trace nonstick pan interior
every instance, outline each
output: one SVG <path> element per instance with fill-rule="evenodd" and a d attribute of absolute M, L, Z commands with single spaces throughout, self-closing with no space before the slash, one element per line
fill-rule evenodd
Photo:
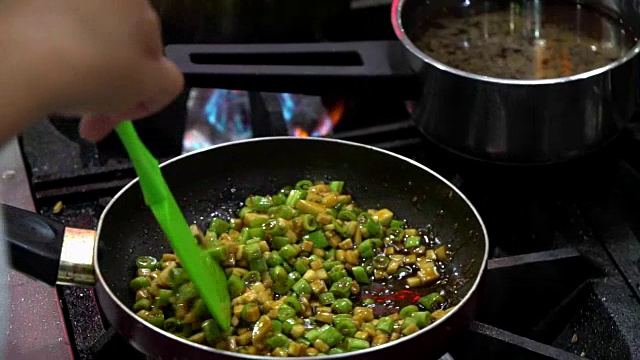
<path fill-rule="evenodd" d="M 393 155 L 364 146 L 329 140 L 289 138 L 270 138 L 231 143 L 176 159 L 163 166 L 163 174 L 190 223 L 206 226 L 214 214 L 231 216 L 249 194 L 271 194 L 286 185 L 290 185 L 302 179 L 319 180 L 345 180 L 345 191 L 353 195 L 362 208 L 378 208 L 385 207 L 418 228 L 433 227 L 439 239 L 457 249 L 449 273 L 459 273 L 453 289 L 459 299 L 463 298 L 474 284 L 483 263 L 486 247 L 483 229 L 478 217 L 462 196 L 436 175 L 420 167 Z M 159 256 L 170 249 L 152 215 L 143 202 L 139 187 L 136 182 L 117 198 L 104 216 L 99 232 L 98 266 L 106 284 L 125 306 L 130 307 L 134 298 L 127 285 L 135 272 L 134 259 L 141 255 Z"/>

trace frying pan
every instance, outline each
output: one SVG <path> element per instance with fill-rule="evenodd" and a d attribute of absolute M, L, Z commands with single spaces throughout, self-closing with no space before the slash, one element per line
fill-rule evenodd
<path fill-rule="evenodd" d="M 393 342 L 358 352 L 328 356 L 332 358 L 350 357 L 385 358 L 404 354 L 424 358 L 437 358 L 445 353 L 457 335 L 467 327 L 473 316 L 475 305 L 474 293 L 482 277 L 488 254 L 488 238 L 483 222 L 474 208 L 459 190 L 433 171 L 413 161 L 378 148 L 337 140 L 309 138 L 276 137 L 232 142 L 182 156 L 162 164 L 162 171 L 188 221 L 204 227 L 214 216 L 231 217 L 248 195 L 273 193 L 284 186 L 304 179 L 345 181 L 345 188 L 363 208 L 387 207 L 398 216 L 419 227 L 431 227 L 439 239 L 454 251 L 447 274 L 459 274 L 450 279 L 447 290 L 457 307 L 439 321 L 416 333 Z M 202 359 L 254 359 L 259 357 L 226 352 L 186 341 L 152 326 L 138 318 L 130 309 L 135 298 L 127 286 L 135 271 L 134 258 L 143 255 L 161 256 L 170 249 L 151 213 L 144 204 L 138 181 L 134 180 L 118 193 L 108 205 L 100 219 L 97 231 L 70 229 L 39 215 L 4 205 L 13 267 L 50 285 L 58 283 L 95 286 L 98 302 L 111 325 L 137 349 L 151 357 L 177 359 L 197 358 Z"/>

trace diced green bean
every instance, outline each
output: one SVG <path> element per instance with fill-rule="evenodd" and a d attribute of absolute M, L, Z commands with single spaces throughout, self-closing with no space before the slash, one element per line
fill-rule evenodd
<path fill-rule="evenodd" d="M 384 317 L 380 319 L 379 320 L 376 329 L 382 331 L 387 334 L 391 334 L 393 330 L 394 325 L 394 321 L 390 318 L 388 317 Z"/>
<path fill-rule="evenodd" d="M 272 201 L 274 205 L 279 206 L 285 204 L 286 200 L 286 195 L 279 193 L 279 194 L 272 196 Z"/>
<path fill-rule="evenodd" d="M 173 295 L 173 291 L 168 289 L 160 289 L 158 295 L 156 302 L 156 306 L 163 307 L 169 305 L 170 301 L 170 299 Z"/>
<path fill-rule="evenodd" d="M 417 306 L 413 305 L 409 305 L 407 306 L 406 306 L 400 310 L 399 314 L 402 318 L 406 318 L 410 316 L 412 316 L 410 315 L 419 311 L 419 309 Z"/>
<path fill-rule="evenodd" d="M 150 300 L 143 298 L 137 301 L 136 301 L 133 307 L 133 310 L 137 312 L 138 311 L 143 310 L 147 310 L 151 307 L 151 303 Z"/>
<path fill-rule="evenodd" d="M 297 341 L 295 342 L 306 345 L 307 346 L 311 346 L 311 342 L 305 338 L 301 337 L 295 340 Z"/>
<path fill-rule="evenodd" d="M 374 256 L 372 242 L 369 240 L 364 240 L 358 247 L 358 251 L 360 255 L 361 256 L 366 259 L 366 258 L 370 258 Z"/>
<path fill-rule="evenodd" d="M 329 325 L 324 325 L 320 330 L 320 334 L 318 338 L 319 339 L 331 347 L 335 346 L 343 340 L 344 336 L 334 327 Z"/>
<path fill-rule="evenodd" d="M 281 304 L 278 309 L 277 314 L 277 316 L 278 320 L 283 321 L 295 317 L 296 313 L 296 312 L 293 308 L 286 304 Z"/>
<path fill-rule="evenodd" d="M 195 286 L 192 282 L 188 282 L 180 286 L 176 293 L 177 298 L 179 303 L 186 303 L 193 299 L 194 299 L 199 295 Z"/>
<path fill-rule="evenodd" d="M 194 302 L 192 309 L 192 313 L 199 318 L 208 317 L 210 317 L 208 310 L 204 302 L 201 298 L 197 298 Z"/>
<path fill-rule="evenodd" d="M 282 236 L 286 234 L 288 230 L 288 228 L 285 224 L 284 222 L 274 219 L 270 219 L 264 224 L 264 228 L 266 233 L 272 236 Z"/>
<path fill-rule="evenodd" d="M 163 325 L 165 330 L 171 333 L 173 333 L 179 330 L 181 326 L 181 322 L 174 317 L 172 317 L 165 320 Z"/>
<path fill-rule="evenodd" d="M 384 255 L 378 255 L 373 258 L 373 267 L 376 269 L 386 269 L 390 261 L 388 257 Z"/>
<path fill-rule="evenodd" d="M 300 312 L 302 310 L 302 306 L 298 299 L 294 296 L 293 295 L 286 298 L 288 299 L 284 302 L 288 305 L 295 310 L 296 313 Z"/>
<path fill-rule="evenodd" d="M 295 207 L 296 203 L 301 199 L 304 198 L 303 193 L 303 191 L 299 190 L 292 190 L 289 194 L 285 203 L 286 205 L 291 207 Z"/>
<path fill-rule="evenodd" d="M 283 334 L 279 333 L 276 334 L 270 337 L 265 340 L 265 344 L 271 348 L 271 349 L 280 348 L 287 348 L 289 343 L 293 341 Z"/>
<path fill-rule="evenodd" d="M 319 294 L 318 297 L 319 303 L 322 305 L 332 305 L 335 300 L 333 293 L 329 292 L 324 292 L 326 293 Z"/>
<path fill-rule="evenodd" d="M 360 284 L 370 284 L 371 282 L 363 266 L 356 266 L 351 269 L 355 280 Z"/>
<path fill-rule="evenodd" d="M 440 293 L 434 292 L 422 297 L 418 300 L 418 303 L 423 306 L 426 310 L 431 311 L 436 310 L 438 305 L 444 303 L 445 299 L 442 297 Z"/>
<path fill-rule="evenodd" d="M 247 228 L 248 230 L 248 234 L 249 238 L 254 238 L 261 239 L 264 237 L 265 231 L 264 229 L 260 228 Z"/>
<path fill-rule="evenodd" d="M 287 320 L 282 321 L 282 328 L 284 333 L 289 334 L 293 326 L 296 325 L 296 320 L 292 318 L 285 319 Z"/>
<path fill-rule="evenodd" d="M 353 304 L 350 300 L 346 298 L 341 298 L 343 299 L 336 299 L 332 306 L 333 311 L 339 314 L 346 314 L 351 313 Z"/>
<path fill-rule="evenodd" d="M 301 258 L 297 258 L 294 264 L 294 266 L 295 270 L 302 274 L 306 273 L 309 269 L 309 268 L 304 262 Z"/>
<path fill-rule="evenodd" d="M 304 236 L 302 240 L 310 241 L 313 243 L 315 248 L 319 248 L 322 249 L 330 245 L 329 244 L 329 243 L 325 236 L 324 232 L 320 230 L 313 232 Z"/>
<path fill-rule="evenodd" d="M 311 293 L 311 288 L 309 284 L 306 280 L 302 279 L 299 279 L 293 286 L 292 288 L 294 292 L 298 295 L 307 295 Z"/>
<path fill-rule="evenodd" d="M 346 298 L 350 296 L 350 292 L 352 284 L 352 279 L 348 277 L 345 277 L 332 284 L 331 289 L 330 287 L 330 292 L 333 293 L 336 298 Z"/>
<path fill-rule="evenodd" d="M 288 275 L 288 280 L 291 284 L 291 286 L 292 286 L 303 277 L 296 271 L 290 271 Z"/>
<path fill-rule="evenodd" d="M 243 244 L 249 239 L 252 238 L 249 233 L 251 229 L 247 227 L 243 227 L 240 233 L 240 243 Z"/>
<path fill-rule="evenodd" d="M 370 345 L 368 341 L 360 339 L 354 338 L 347 338 L 345 342 L 346 342 L 347 350 L 348 352 L 354 351 L 361 350 L 369 348 Z"/>
<path fill-rule="evenodd" d="M 239 212 L 239 215 L 238 213 L 239 218 L 243 219 L 245 216 L 246 215 L 250 213 L 253 213 L 254 211 L 248 207 L 244 206 Z"/>
<path fill-rule="evenodd" d="M 273 249 L 277 250 L 281 250 L 285 246 L 289 245 L 289 238 L 282 236 L 274 236 L 271 243 Z"/>
<path fill-rule="evenodd" d="M 403 330 L 410 326 L 411 324 L 415 324 L 417 327 L 417 320 L 411 317 L 406 317 L 408 318 L 405 318 L 402 324 L 401 329 Z"/>
<path fill-rule="evenodd" d="M 136 291 L 140 289 L 149 287 L 151 284 L 150 280 L 146 277 L 142 276 L 138 277 L 137 277 L 132 280 L 131 280 L 129 284 L 131 289 L 134 291 Z"/>
<path fill-rule="evenodd" d="M 275 333 L 281 333 L 282 331 L 282 326 L 283 326 L 281 321 L 274 319 L 275 320 L 271 320 L 271 330 Z"/>
<path fill-rule="evenodd" d="M 188 276 L 186 272 L 183 268 L 173 268 L 169 273 L 169 286 L 174 289 L 176 289 L 181 285 L 188 281 Z"/>
<path fill-rule="evenodd" d="M 346 233 L 348 229 L 346 224 L 341 224 L 337 221 L 334 219 L 333 218 L 332 223 L 334 229 L 340 236 L 345 237 L 346 237 Z"/>
<path fill-rule="evenodd" d="M 401 228 L 390 228 L 386 230 L 386 235 L 391 238 L 394 242 L 401 242 L 403 238 L 405 233 L 403 229 Z"/>
<path fill-rule="evenodd" d="M 150 312 L 146 310 L 141 310 L 137 312 L 137 316 L 154 326 L 162 328 L 164 324 L 164 315 L 162 312 L 158 312 L 152 311 Z"/>
<path fill-rule="evenodd" d="M 345 277 L 348 277 L 348 274 L 346 270 L 342 267 L 334 267 L 328 274 L 332 282 L 336 282 Z"/>
<path fill-rule="evenodd" d="M 262 256 L 261 250 L 259 245 L 257 244 L 252 244 L 245 246 L 245 254 L 247 258 L 249 261 L 261 258 Z"/>
<path fill-rule="evenodd" d="M 269 215 L 274 218 L 279 218 L 287 220 L 290 220 L 294 218 L 296 213 L 295 214 L 295 209 L 291 206 L 286 205 L 282 205 L 280 206 L 274 207 L 269 209 L 268 212 Z"/>
<path fill-rule="evenodd" d="M 273 204 L 272 200 L 269 198 L 261 196 L 253 196 L 246 199 L 245 205 L 253 210 L 261 212 L 264 212 L 268 210 Z"/>
<path fill-rule="evenodd" d="M 352 337 L 357 332 L 357 328 L 354 322 L 349 318 L 339 318 L 335 320 L 335 326 L 338 331 L 343 335 L 346 337 Z"/>
<path fill-rule="evenodd" d="M 147 269 L 154 270 L 158 267 L 158 262 L 156 258 L 151 256 L 140 256 L 136 258 L 136 265 L 138 269 Z"/>
<path fill-rule="evenodd" d="M 334 248 L 332 248 L 325 252 L 325 257 L 323 257 L 327 260 L 335 259 L 336 249 Z M 325 268 L 325 270 L 329 270 L 327 269 Z M 324 267 L 324 264 L 323 265 Z"/>
<path fill-rule="evenodd" d="M 228 278 L 227 283 L 227 287 L 228 287 L 231 298 L 234 298 L 239 296 L 243 293 L 245 288 L 245 284 L 240 277 L 239 277 L 235 275 L 232 275 Z"/>
<path fill-rule="evenodd" d="M 429 312 L 423 311 L 425 312 L 416 312 L 411 314 L 410 317 L 415 320 L 418 327 L 422 329 L 430 324 L 432 320 L 431 313 Z"/>
<path fill-rule="evenodd" d="M 262 226 L 269 220 L 263 217 L 254 217 L 249 220 L 249 227 L 252 228 L 257 228 Z"/>
<path fill-rule="evenodd" d="M 354 211 L 350 210 L 343 209 L 338 213 L 337 218 L 344 221 L 352 221 L 356 220 L 356 215 Z"/>
<path fill-rule="evenodd" d="M 211 257 L 215 260 L 219 262 L 223 262 L 227 260 L 229 254 L 228 253 L 228 246 L 226 245 L 217 245 L 212 247 L 207 250 Z"/>
<path fill-rule="evenodd" d="M 226 221 L 220 218 L 214 217 L 210 223 L 210 224 L 208 228 L 209 231 L 214 232 L 218 235 L 220 235 L 223 233 L 227 232 L 230 228 L 230 224 Z"/>
<path fill-rule="evenodd" d="M 272 252 L 267 256 L 266 261 L 268 267 L 274 267 L 283 263 L 284 259 L 276 252 Z"/>
<path fill-rule="evenodd" d="M 405 225 L 405 221 L 403 220 L 401 220 L 393 219 L 390 223 L 389 227 L 392 228 L 401 228 Z"/>
<path fill-rule="evenodd" d="M 410 249 L 418 247 L 421 245 L 421 238 L 417 236 L 410 236 L 406 238 L 404 242 L 404 246 L 406 249 Z"/>
<path fill-rule="evenodd" d="M 290 272 L 294 270 L 287 262 L 283 262 L 282 265 L 288 273 L 289 272 Z"/>
<path fill-rule="evenodd" d="M 342 181 L 331 181 L 329 184 L 330 191 L 340 193 L 342 192 L 344 186 L 344 182 Z"/>
<path fill-rule="evenodd" d="M 299 250 L 292 245 L 290 244 L 289 244 L 280 249 L 279 254 L 282 257 L 287 260 L 288 260 L 296 256 L 299 252 Z"/>
<path fill-rule="evenodd" d="M 370 238 L 369 240 L 371 241 L 374 248 L 379 248 L 383 247 L 384 244 L 382 240 L 378 238 Z"/>
<path fill-rule="evenodd" d="M 313 182 L 312 182 L 309 180 L 300 180 L 302 181 L 298 181 L 295 186 L 295 189 L 300 190 L 308 190 L 312 185 L 313 187 Z"/>
<path fill-rule="evenodd" d="M 345 265 L 340 261 L 327 261 L 323 263 L 323 268 L 327 271 L 329 271 L 335 267 L 338 266 Z M 332 250 L 334 250 L 333 248 Z"/>
<path fill-rule="evenodd" d="M 204 331 L 205 337 L 208 343 L 212 345 L 216 343 L 222 336 L 223 334 L 221 330 L 213 319 L 210 319 L 203 322 L 201 326 L 202 331 Z"/>
<path fill-rule="evenodd" d="M 346 351 L 340 348 L 336 347 L 334 347 L 329 350 L 327 354 L 330 355 L 342 354 L 346 352 Z"/>
<path fill-rule="evenodd" d="M 371 298 L 365 298 L 367 299 L 363 299 L 361 303 L 362 303 L 363 306 L 367 307 L 375 304 L 375 301 Z"/>
<path fill-rule="evenodd" d="M 256 283 L 261 281 L 261 276 L 259 272 L 255 271 L 250 271 L 243 275 L 242 279 L 247 285 Z"/>
<path fill-rule="evenodd" d="M 305 338 L 311 342 L 312 343 L 316 341 L 314 340 L 317 340 L 321 334 L 321 333 L 320 329 L 315 328 L 310 330 L 304 334 L 304 338 Z"/>
<path fill-rule="evenodd" d="M 266 264 L 266 260 L 262 257 L 257 259 L 251 260 L 249 260 L 249 267 L 251 271 L 255 271 L 260 273 L 268 270 L 268 268 Z"/>
<path fill-rule="evenodd" d="M 287 278 L 288 275 L 286 271 L 283 267 L 278 265 L 271 270 L 271 276 L 272 280 L 276 283 L 281 283 L 286 282 Z"/>
<path fill-rule="evenodd" d="M 317 229 L 318 225 L 318 224 L 314 215 L 309 214 L 305 214 L 302 218 L 303 228 L 307 231 L 313 231 Z"/>

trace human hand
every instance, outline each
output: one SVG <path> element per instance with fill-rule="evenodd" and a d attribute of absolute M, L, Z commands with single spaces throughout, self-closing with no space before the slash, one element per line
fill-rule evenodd
<path fill-rule="evenodd" d="M 180 92 L 184 86 L 182 74 L 173 63 L 164 57 L 159 18 L 147 0 L 0 0 L 0 47 L 8 58 L 0 59 L 0 78 L 15 79 L 16 90 L 34 99 L 40 116 L 53 113 L 83 115 L 80 130 L 81 135 L 89 140 L 96 141 L 104 137 L 122 120 L 146 117 L 160 110 L 171 102 Z"/>

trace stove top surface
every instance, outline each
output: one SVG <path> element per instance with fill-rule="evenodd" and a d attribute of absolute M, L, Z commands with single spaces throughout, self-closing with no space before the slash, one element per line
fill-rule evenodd
<path fill-rule="evenodd" d="M 162 160 L 217 143 L 255 136 L 282 135 L 323 135 L 380 147 L 420 162 L 449 180 L 469 198 L 483 218 L 489 232 L 491 251 L 484 284 L 479 290 L 479 304 L 476 318 L 458 346 L 451 348 L 446 359 L 567 359 L 640 360 L 640 145 L 640 126 L 637 121 L 610 145 L 579 160 L 554 165 L 526 167 L 489 164 L 459 157 L 431 143 L 421 135 L 410 120 L 410 106 L 402 102 L 379 99 L 346 100 L 296 96 L 291 94 L 251 94 L 227 90 L 193 89 L 163 113 L 137 124 L 144 140 L 156 156 Z M 113 196 L 136 175 L 114 136 L 95 146 L 78 139 L 75 121 L 55 119 L 36 125 L 21 137 L 21 146 L 36 207 L 40 212 L 73 227 L 95 228 L 100 214 Z M 132 359 L 145 358 L 117 334 L 100 312 L 92 288 L 57 287 L 70 345 L 76 359 L 104 359 L 127 355 Z M 349 40 L 367 40 L 393 35 L 390 28 L 384 36 L 368 30 L 379 21 L 388 21 L 388 0 L 361 0 L 353 2 L 361 23 L 350 17 L 348 30 L 332 32 L 354 35 Z M 54 205 L 61 200 L 64 205 L 62 212 L 53 215 Z"/>
<path fill-rule="evenodd" d="M 454 359 L 471 359 L 481 355 L 496 359 L 576 359 L 583 357 L 594 359 L 640 359 L 640 243 L 636 235 L 640 221 L 640 165 L 633 155 L 640 151 L 640 128 L 631 128 L 611 146 L 577 161 L 545 167 L 512 167 L 481 163 L 453 155 L 425 140 L 408 120 L 395 123 L 336 133 L 332 137 L 377 146 L 418 161 L 444 176 L 462 191 L 476 207 L 486 223 L 490 238 L 491 252 L 484 285 L 479 289 L 480 299 L 476 320 L 462 340 L 464 345 L 453 348 L 447 356 Z M 33 186 L 37 205 L 42 213 L 75 227 L 95 228 L 99 215 L 111 198 L 133 175 L 127 162 L 123 161 L 114 168 L 100 168 L 102 181 L 86 184 L 81 179 L 65 188 L 58 179 L 37 180 Z M 133 358 L 144 358 L 115 333 L 101 314 L 92 290 L 59 286 L 58 291 L 76 357 L 82 359 L 99 359 L 126 352 Z M 34 145 L 37 131 L 23 136 L 23 149 Z M 54 215 L 51 210 L 57 201 L 64 202 L 64 211 Z M 27 154 L 27 163 L 35 163 Z"/>

